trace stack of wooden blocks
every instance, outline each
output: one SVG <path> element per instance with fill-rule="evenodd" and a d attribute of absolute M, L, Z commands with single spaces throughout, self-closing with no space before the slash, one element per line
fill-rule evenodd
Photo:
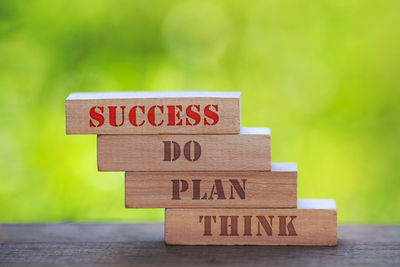
<path fill-rule="evenodd" d="M 98 171 L 125 171 L 125 199 L 127 208 L 165 208 L 165 243 L 170 244 L 193 245 L 310 245 L 333 246 L 337 244 L 337 216 L 335 200 L 297 200 L 297 166 L 293 163 L 271 163 L 271 134 L 268 128 L 241 128 L 240 92 L 111 92 L 107 93 L 73 93 L 66 99 L 66 134 L 97 134 Z"/>

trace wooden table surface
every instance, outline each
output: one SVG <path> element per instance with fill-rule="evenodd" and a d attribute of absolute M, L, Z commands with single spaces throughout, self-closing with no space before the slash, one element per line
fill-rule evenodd
<path fill-rule="evenodd" d="M 0 264 L 5 266 L 14 265 L 23 266 L 30 265 L 85 265 L 133 265 L 137 266 L 150 265 L 175 266 L 209 266 L 213 265 L 258 266 L 272 265 L 279 266 L 344 266 L 348 265 L 377 266 L 400 266 L 400 226 L 339 226 L 339 239 L 337 247 L 277 247 L 255 246 L 166 246 L 163 241 L 163 224 L 30 224 L 28 225 L 0 225 Z"/>

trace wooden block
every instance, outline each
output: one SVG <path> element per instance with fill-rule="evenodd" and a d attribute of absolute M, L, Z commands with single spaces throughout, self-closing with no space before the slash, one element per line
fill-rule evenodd
<path fill-rule="evenodd" d="M 238 134 L 240 130 L 240 92 L 195 92 L 188 91 L 184 92 L 113 92 L 91 93 L 71 93 L 66 100 L 66 134 L 73 134 Z"/>
<path fill-rule="evenodd" d="M 97 140 L 98 142 L 98 167 L 99 171 L 245 171 L 267 171 L 271 169 L 270 136 L 270 129 L 264 128 L 242 128 L 240 135 L 99 135 Z"/>
<path fill-rule="evenodd" d="M 271 168 L 271 172 L 250 171 L 228 172 L 126 172 L 125 179 L 125 200 L 127 208 L 273 208 L 296 208 L 297 204 L 297 166 L 293 163 L 272 163 Z"/>
<path fill-rule="evenodd" d="M 165 218 L 165 242 L 168 244 L 191 245 L 280 245 L 335 246 L 337 243 L 337 217 L 336 204 L 334 200 L 299 200 L 297 209 L 166 209 Z"/>

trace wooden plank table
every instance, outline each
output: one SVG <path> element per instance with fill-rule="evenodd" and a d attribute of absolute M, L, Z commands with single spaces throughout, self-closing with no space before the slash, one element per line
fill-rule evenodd
<path fill-rule="evenodd" d="M 351 265 L 374 266 L 400 266 L 400 226 L 339 226 L 339 239 L 337 247 L 277 247 L 255 246 L 168 246 L 163 243 L 163 224 L 40 224 L 8 225 L 2 224 L 0 228 L 0 264 L 5 266 L 14 265 L 24 266 L 29 265 L 85 265 L 137 265 L 188 266 L 235 265 L 264 266 L 268 264 L 278 266 L 347 266 Z"/>

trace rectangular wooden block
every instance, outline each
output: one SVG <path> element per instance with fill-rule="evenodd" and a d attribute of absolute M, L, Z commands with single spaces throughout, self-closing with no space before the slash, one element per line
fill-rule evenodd
<path fill-rule="evenodd" d="M 126 172 L 125 177 L 125 200 L 127 208 L 273 208 L 296 208 L 297 204 L 297 166 L 293 163 L 272 163 L 270 172 L 262 171 L 214 172 Z"/>
<path fill-rule="evenodd" d="M 242 128 L 240 134 L 236 135 L 99 135 L 97 141 L 98 167 L 99 171 L 269 171 L 271 167 L 270 129 L 264 128 Z"/>
<path fill-rule="evenodd" d="M 290 245 L 323 246 L 335 246 L 337 243 L 337 215 L 336 204 L 334 200 L 299 200 L 297 209 L 166 209 L 165 218 L 165 241 L 168 244 L 187 245 Z"/>
<path fill-rule="evenodd" d="M 240 130 L 240 92 L 197 92 L 188 91 L 184 92 L 110 92 L 88 93 L 71 93 L 66 100 L 66 134 L 73 134 L 238 134 Z"/>

